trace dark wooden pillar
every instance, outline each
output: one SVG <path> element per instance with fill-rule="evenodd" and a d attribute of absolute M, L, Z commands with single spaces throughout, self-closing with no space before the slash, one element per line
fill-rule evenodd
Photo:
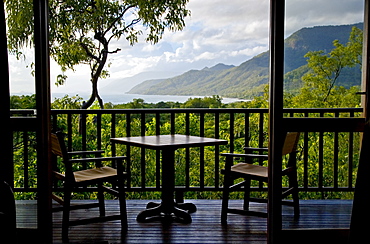
<path fill-rule="evenodd" d="M 282 215 L 281 201 L 282 179 L 281 173 L 282 171 L 282 145 L 284 133 L 283 122 L 283 91 L 284 69 L 284 32 L 285 10 L 285 0 L 270 0 L 270 60 L 269 87 L 270 91 L 269 96 L 269 170 L 268 193 L 268 243 L 281 243 L 280 238 L 282 227 Z"/>
<path fill-rule="evenodd" d="M 49 49 L 49 36 L 48 5 L 48 0 L 34 0 L 35 38 L 35 67 L 36 89 L 37 124 L 36 132 L 37 132 L 37 174 L 38 198 L 38 231 L 41 233 L 40 238 L 42 243 L 52 243 L 52 223 L 51 200 L 51 169 L 49 164 L 51 156 L 50 147 L 51 118 L 50 117 L 50 72 Z"/>
<path fill-rule="evenodd" d="M 370 52 L 369 34 L 370 20 L 369 16 L 370 12 L 370 5 L 369 0 L 365 0 L 364 30 L 363 31 L 364 36 L 363 45 L 363 54 L 362 67 L 363 71 L 362 82 L 362 88 L 365 93 L 362 99 L 362 106 L 364 109 L 364 115 L 366 123 L 362 137 L 360 156 L 354 197 L 351 221 L 349 243 L 369 243 L 370 239 L 368 232 L 370 228 L 370 222 L 368 221 L 370 218 L 370 180 L 369 176 L 370 168 L 370 151 L 369 153 L 370 145 L 370 101 L 369 97 L 370 77 L 370 60 L 369 56 Z"/>
<path fill-rule="evenodd" d="M 12 145 L 12 133 L 10 127 L 10 115 L 9 111 L 10 107 L 9 80 L 8 57 L 7 44 L 6 29 L 4 7 L 4 3 L 5 2 L 1 1 L 0 18 L 0 27 L 1 37 L 0 42 L 1 58 L 2 62 L 0 66 L 1 81 L 0 96 L 0 105 L 1 127 L 2 128 L 1 133 L 0 147 L 2 152 L 2 158 L 0 163 L 1 167 L 0 174 L 0 180 L 5 181 L 11 186 L 13 187 L 13 172 Z"/>
<path fill-rule="evenodd" d="M 5 243 L 10 243 L 15 240 L 16 230 L 16 219 L 15 204 L 12 190 L 14 179 L 12 152 L 12 132 L 10 128 L 10 115 L 9 111 L 10 107 L 9 80 L 8 58 L 7 45 L 6 27 L 4 7 L 4 1 L 1 1 L 0 6 L 0 46 L 2 62 L 0 66 L 1 81 L 0 96 L 1 135 L 0 146 L 2 155 L 0 162 L 1 167 L 0 174 L 0 229 L 1 241 Z"/>

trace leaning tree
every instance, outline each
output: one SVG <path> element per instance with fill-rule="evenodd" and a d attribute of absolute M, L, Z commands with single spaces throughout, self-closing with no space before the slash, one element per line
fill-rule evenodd
<path fill-rule="evenodd" d="M 90 79 L 92 86 L 91 95 L 88 101 L 81 108 L 89 108 L 97 98 L 102 109 L 104 105 L 98 91 L 98 82 L 100 78 L 104 78 L 108 76 L 107 66 L 108 56 L 120 51 L 120 49 L 110 49 L 112 41 L 124 38 L 132 45 L 138 42 L 139 35 L 145 35 L 145 40 L 154 44 L 161 39 L 166 28 L 172 31 L 182 30 L 185 25 L 184 18 L 190 14 L 186 6 L 188 0 L 61 0 L 49 0 L 50 12 L 50 55 L 61 68 L 62 74 L 57 76 L 56 85 L 62 85 L 66 80 L 65 70 L 75 70 L 77 65 L 86 64 L 90 67 Z M 33 46 L 33 13 L 32 0 L 5 0 L 7 16 L 9 50 L 21 58 L 23 48 Z"/>

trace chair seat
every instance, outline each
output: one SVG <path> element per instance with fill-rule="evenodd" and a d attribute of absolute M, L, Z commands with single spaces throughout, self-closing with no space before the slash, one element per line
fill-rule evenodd
<path fill-rule="evenodd" d="M 109 167 L 101 167 L 99 168 L 98 168 L 83 170 L 75 172 L 74 171 L 75 180 L 78 184 L 78 182 L 83 182 L 88 181 L 101 179 L 102 178 L 113 177 L 117 176 L 117 170 L 113 168 Z"/>
<path fill-rule="evenodd" d="M 268 168 L 263 166 L 256 165 L 245 163 L 240 163 L 233 165 L 231 168 L 231 172 L 235 172 L 238 173 L 251 175 L 259 177 L 268 178 Z"/>

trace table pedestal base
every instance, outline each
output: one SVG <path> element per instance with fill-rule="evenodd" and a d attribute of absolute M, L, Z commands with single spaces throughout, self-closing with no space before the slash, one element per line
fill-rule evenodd
<path fill-rule="evenodd" d="M 183 223 L 191 223 L 192 221 L 190 213 L 196 212 L 196 206 L 191 203 L 175 203 L 170 206 L 166 206 L 162 203 L 157 203 L 151 202 L 147 204 L 147 209 L 139 213 L 137 217 L 137 222 L 146 222 L 154 220 L 159 220 L 157 219 L 168 221 L 177 220 Z"/>

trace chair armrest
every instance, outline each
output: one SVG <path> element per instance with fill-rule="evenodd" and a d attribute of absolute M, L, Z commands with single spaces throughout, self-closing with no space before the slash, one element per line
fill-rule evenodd
<path fill-rule="evenodd" d="M 261 152 L 268 152 L 268 148 L 260 148 L 248 147 L 244 147 L 244 149 L 247 153 L 247 151 L 250 152 L 254 151 Z"/>
<path fill-rule="evenodd" d="M 119 160 L 123 160 L 127 159 L 127 156 L 119 156 L 115 157 L 102 157 L 90 158 L 86 158 L 70 159 L 69 162 L 74 163 L 91 162 L 99 162 L 108 161 Z"/>
<path fill-rule="evenodd" d="M 224 169 L 225 174 L 228 174 L 229 170 L 230 171 L 233 164 L 233 158 L 257 158 L 266 160 L 268 159 L 268 155 L 252 154 L 247 154 L 229 153 L 223 153 L 220 155 L 225 156 L 226 156 L 225 171 Z"/>
<path fill-rule="evenodd" d="M 102 163 L 102 162 L 107 161 L 112 161 L 112 167 L 117 169 L 117 174 L 122 175 L 127 173 L 123 172 L 125 171 L 125 169 L 123 165 L 123 160 L 127 160 L 127 156 L 117 156 L 115 157 L 102 157 L 88 158 L 84 158 L 70 159 L 69 162 L 72 163 L 76 163 L 93 162 L 95 163 L 95 167 L 99 168 L 104 166 Z M 113 162 L 113 161 L 117 161 L 115 165 Z"/>
<path fill-rule="evenodd" d="M 252 154 L 246 154 L 230 153 L 223 153 L 220 155 L 228 157 L 245 158 L 260 158 L 267 159 L 268 157 L 268 155 Z"/>
<path fill-rule="evenodd" d="M 101 154 L 102 154 L 106 151 L 102 150 L 97 150 L 93 151 L 76 151 L 68 152 L 68 154 L 73 156 L 74 155 L 92 154 L 96 155 Z"/>

